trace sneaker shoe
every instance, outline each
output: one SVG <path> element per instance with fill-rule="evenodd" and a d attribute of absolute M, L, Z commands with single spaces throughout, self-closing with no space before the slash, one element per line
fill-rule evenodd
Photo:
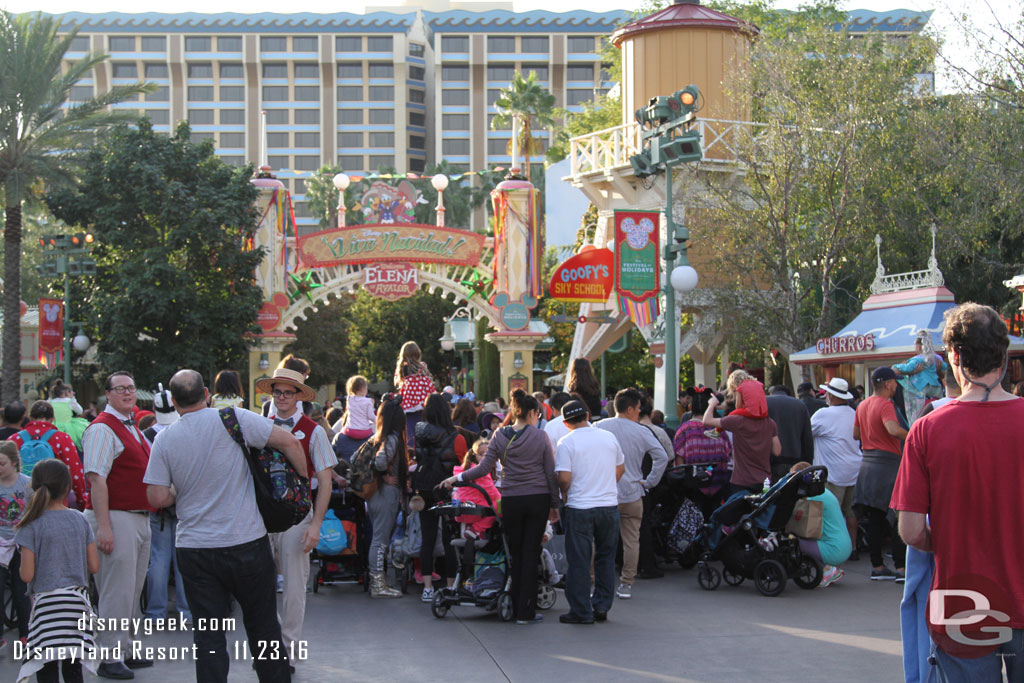
<path fill-rule="evenodd" d="M 616 590 L 616 596 L 621 599 L 630 599 L 631 595 L 632 585 L 625 583 L 620 583 Z"/>
<path fill-rule="evenodd" d="M 421 601 L 429 603 L 433 601 L 435 593 L 435 590 L 432 588 L 424 588 L 423 592 L 421 596 Z"/>
<path fill-rule="evenodd" d="M 905 583 L 906 579 L 905 572 L 904 570 L 895 570 L 895 582 L 900 584 Z"/>
<path fill-rule="evenodd" d="M 278 573 L 276 583 L 276 593 L 283 593 L 283 576 Z"/>
<path fill-rule="evenodd" d="M 819 585 L 819 588 L 824 588 L 833 584 L 844 576 L 845 572 L 840 568 L 833 566 L 827 571 L 825 573 Z"/>
<path fill-rule="evenodd" d="M 883 567 L 881 570 L 873 569 L 871 573 L 870 579 L 874 581 L 889 581 L 894 580 L 898 577 L 894 572 L 887 567 Z"/>
<path fill-rule="evenodd" d="M 544 618 L 543 614 L 539 613 L 536 613 L 534 618 L 528 620 L 522 619 L 514 621 L 516 625 L 524 625 L 535 624 L 543 622 Z"/>

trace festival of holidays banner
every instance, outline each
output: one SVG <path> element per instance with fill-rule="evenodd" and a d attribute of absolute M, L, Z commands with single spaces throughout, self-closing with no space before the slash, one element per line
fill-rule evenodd
<path fill-rule="evenodd" d="M 49 298 L 40 298 L 38 303 L 39 309 L 38 343 L 39 349 L 39 359 L 48 369 L 54 367 L 58 358 L 62 353 L 64 340 L 64 306 L 62 300 Z"/>
<path fill-rule="evenodd" d="M 332 265 L 389 262 L 442 263 L 461 265 L 478 265 L 481 260 L 485 236 L 468 230 L 444 228 L 430 225 L 395 223 L 362 225 L 331 229 L 308 234 L 298 238 L 299 261 L 307 268 L 327 267 Z"/>
<path fill-rule="evenodd" d="M 614 212 L 614 252 L 615 256 L 614 287 L 618 297 L 620 311 L 627 314 L 636 325 L 643 328 L 653 322 L 659 313 L 658 296 L 660 291 L 659 232 L 660 213 L 656 211 L 630 211 L 622 210 Z"/>

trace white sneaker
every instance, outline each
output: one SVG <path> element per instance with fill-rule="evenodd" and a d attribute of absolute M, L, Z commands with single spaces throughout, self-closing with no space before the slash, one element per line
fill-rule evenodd
<path fill-rule="evenodd" d="M 632 585 L 625 583 L 620 583 L 616 590 L 616 596 L 621 599 L 630 599 L 631 595 Z"/>
<path fill-rule="evenodd" d="M 421 596 L 421 601 L 424 602 L 430 603 L 434 600 L 435 590 L 432 588 L 424 588 L 423 592 Z"/>

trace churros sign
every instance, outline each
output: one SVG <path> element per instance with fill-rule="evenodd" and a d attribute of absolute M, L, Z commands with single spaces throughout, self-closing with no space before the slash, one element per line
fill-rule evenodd
<path fill-rule="evenodd" d="M 315 268 L 346 264 L 393 262 L 434 263 L 446 263 L 458 265 L 478 265 L 481 259 L 485 239 L 483 235 L 466 230 L 451 229 L 419 224 L 376 224 L 355 226 L 322 231 L 303 236 L 298 239 L 299 258 L 306 268 Z"/>

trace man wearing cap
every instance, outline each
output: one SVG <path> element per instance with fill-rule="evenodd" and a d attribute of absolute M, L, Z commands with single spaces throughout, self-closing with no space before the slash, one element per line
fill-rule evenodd
<path fill-rule="evenodd" d="M 809 412 L 802 401 L 793 397 L 788 387 L 779 385 L 772 387 L 766 401 L 769 417 L 776 423 L 778 436 L 782 447 L 781 455 L 771 457 L 771 482 L 776 482 L 788 473 L 796 462 L 809 462 L 813 460 L 814 448 Z"/>
<path fill-rule="evenodd" d="M 150 507 L 143 478 L 149 460 L 150 448 L 132 417 L 136 407 L 136 386 L 130 372 L 119 371 L 108 376 L 104 385 L 107 405 L 83 434 L 84 468 L 90 487 L 90 500 L 85 513 L 95 533 L 100 562 L 96 580 L 99 595 L 98 616 L 104 620 L 130 619 L 136 616 L 149 562 L 151 542 Z M 153 666 L 153 660 L 132 657 L 133 633 L 127 630 L 102 630 L 96 636 L 97 645 L 106 656 L 96 671 L 100 677 L 118 679 L 133 679 L 133 669 Z"/>
<path fill-rule="evenodd" d="M 577 624 L 592 624 L 596 621 L 605 621 L 613 601 L 615 586 L 615 555 L 619 537 L 619 515 L 617 482 L 625 472 L 625 458 L 618 441 L 612 433 L 592 427 L 588 422 L 589 411 L 581 400 L 571 400 L 562 407 L 562 415 L 569 433 L 560 439 L 556 454 L 555 470 L 565 505 L 562 521 L 566 531 L 566 555 L 568 566 L 565 593 L 571 611 L 560 616 L 560 623 Z M 591 593 L 591 566 L 593 566 L 594 585 Z"/>
<path fill-rule="evenodd" d="M 817 411 L 828 406 L 827 402 L 815 396 L 813 392 L 814 386 L 812 382 L 802 382 L 797 387 L 797 398 L 804 403 L 809 415 L 813 416 Z"/>
<path fill-rule="evenodd" d="M 868 541 L 872 564 L 871 580 L 895 580 L 901 583 L 905 578 L 905 548 L 888 517 L 889 504 L 900 463 L 901 443 L 908 433 L 899 424 L 892 398 L 896 393 L 898 385 L 896 373 L 889 367 L 879 367 L 872 374 L 872 394 L 857 406 L 853 428 L 853 438 L 860 441 L 863 455 L 854 497 L 854 505 L 861 505 L 867 520 Z M 882 551 L 885 536 L 891 536 L 894 571 L 885 566 Z"/>
<path fill-rule="evenodd" d="M 271 541 L 283 578 L 283 597 L 280 618 L 283 641 L 291 653 L 300 639 L 305 615 L 306 591 L 310 568 L 309 553 L 317 546 L 321 526 L 330 501 L 333 467 L 339 462 L 330 444 L 330 439 L 323 427 L 298 411 L 298 401 L 314 401 L 315 391 L 304 384 L 305 374 L 286 368 L 277 368 L 272 377 L 259 379 L 254 386 L 258 391 L 272 394 L 275 410 L 274 424 L 289 430 L 302 445 L 311 482 L 311 494 L 314 500 L 314 507 L 303 521 L 284 532 L 271 534 Z"/>
<path fill-rule="evenodd" d="M 175 580 L 175 607 L 185 620 L 191 622 L 192 618 L 188 605 L 175 548 L 175 537 L 177 525 L 176 509 L 174 505 L 150 512 L 151 549 L 146 579 L 146 607 L 144 616 L 155 620 L 167 618 L 169 574 L 173 566 Z M 156 424 L 142 432 L 152 450 L 157 435 L 179 419 L 173 403 L 171 395 L 160 383 L 153 399 Z"/>
<path fill-rule="evenodd" d="M 838 500 L 850 535 L 852 546 L 856 554 L 857 528 L 858 524 L 853 509 L 853 499 L 862 459 L 861 447 L 853 437 L 855 411 L 849 404 L 853 397 L 846 379 L 834 377 L 827 384 L 819 385 L 826 393 L 828 407 L 816 411 L 811 417 L 811 426 L 814 442 L 814 465 L 828 467 L 827 487 Z"/>

